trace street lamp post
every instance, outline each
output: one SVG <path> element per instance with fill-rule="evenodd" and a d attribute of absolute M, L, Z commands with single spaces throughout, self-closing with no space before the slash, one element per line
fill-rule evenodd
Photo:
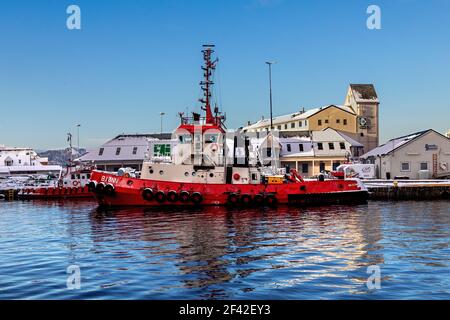
<path fill-rule="evenodd" d="M 268 65 L 269 69 L 269 87 L 270 93 L 269 91 L 270 101 L 270 129 L 272 132 L 273 128 L 273 118 L 272 103 L 273 105 L 272 98 L 272 69 L 271 71 L 272 64 L 276 63 L 267 61 L 266 64 Z"/>
<path fill-rule="evenodd" d="M 165 114 L 164 112 L 160 112 L 160 132 L 162 135 L 163 131 L 163 117 Z"/>
<path fill-rule="evenodd" d="M 77 124 L 77 148 L 79 149 L 77 149 L 79 156 L 80 154 L 80 130 L 81 124 Z"/>

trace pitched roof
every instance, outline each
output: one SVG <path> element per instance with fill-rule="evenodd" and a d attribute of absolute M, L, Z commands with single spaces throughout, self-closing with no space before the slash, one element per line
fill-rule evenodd
<path fill-rule="evenodd" d="M 407 143 L 418 138 L 426 133 L 427 133 L 434 130 L 431 129 L 427 130 L 421 131 L 404 136 L 396 138 L 390 140 L 384 144 L 378 147 L 373 149 L 362 156 L 361 158 L 365 158 L 383 155 L 386 155 L 397 149 L 401 147 Z"/>
<path fill-rule="evenodd" d="M 349 84 L 356 102 L 379 102 L 378 97 L 373 84 Z"/>

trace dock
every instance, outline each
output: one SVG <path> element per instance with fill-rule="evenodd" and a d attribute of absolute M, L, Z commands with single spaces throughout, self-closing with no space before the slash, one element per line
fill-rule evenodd
<path fill-rule="evenodd" d="M 364 183 L 370 192 L 369 199 L 374 200 L 427 200 L 450 199 L 450 180 L 365 180 Z"/>

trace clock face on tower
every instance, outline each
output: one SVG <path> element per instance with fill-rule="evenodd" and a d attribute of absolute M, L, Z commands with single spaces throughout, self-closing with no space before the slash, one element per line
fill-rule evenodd
<path fill-rule="evenodd" d="M 367 125 L 367 118 L 363 117 L 361 117 L 360 116 L 359 121 L 360 128 L 365 128 Z"/>

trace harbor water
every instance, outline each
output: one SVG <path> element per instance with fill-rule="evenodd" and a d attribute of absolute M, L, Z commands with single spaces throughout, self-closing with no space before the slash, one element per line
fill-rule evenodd
<path fill-rule="evenodd" d="M 370 202 L 366 205 L 304 208 L 282 207 L 275 209 L 232 209 L 213 207 L 201 209 L 171 210 L 134 208 L 104 212 L 97 209 L 96 203 L 91 201 L 61 202 L 30 201 L 0 202 L 0 299 L 450 299 L 450 201 Z M 79 271 L 79 289 L 71 287 L 67 280 L 77 267 Z M 379 270 L 379 287 L 368 286 L 371 270 Z"/>

